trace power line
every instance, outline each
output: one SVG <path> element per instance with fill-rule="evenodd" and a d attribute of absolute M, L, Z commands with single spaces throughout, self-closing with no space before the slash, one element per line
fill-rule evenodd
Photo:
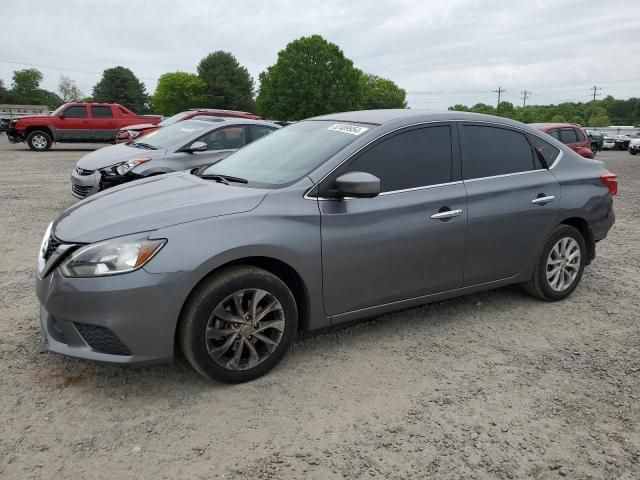
<path fill-rule="evenodd" d="M 102 75 L 103 72 L 92 71 L 86 70 L 69 68 L 65 67 L 58 67 L 49 65 L 37 64 L 25 62 L 20 62 L 8 59 L 0 58 L 0 62 L 18 65 L 50 69 L 62 71 L 66 71 L 96 75 Z M 150 77 L 138 77 L 143 79 L 153 81 L 154 79 Z"/>
<path fill-rule="evenodd" d="M 594 118 L 595 114 L 595 107 L 596 97 L 601 95 L 602 94 L 597 92 L 603 89 L 601 88 L 603 87 L 598 87 L 595 85 L 589 90 L 592 90 L 593 94 L 592 103 L 592 116 L 591 114 L 592 119 Z"/>
<path fill-rule="evenodd" d="M 521 98 L 523 101 L 523 110 L 526 106 L 526 101 L 528 97 L 532 95 L 532 93 L 533 92 L 525 90 L 521 91 Z"/>

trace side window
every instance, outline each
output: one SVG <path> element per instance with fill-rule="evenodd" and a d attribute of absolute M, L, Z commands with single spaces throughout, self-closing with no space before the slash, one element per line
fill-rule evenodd
<path fill-rule="evenodd" d="M 535 169 L 534 158 L 534 153 L 525 135 L 519 132 L 503 128 L 485 126 L 465 125 L 463 130 L 464 134 L 463 177 L 466 179 L 479 178 L 528 171 Z"/>
<path fill-rule="evenodd" d="M 91 106 L 92 117 L 95 118 L 113 118 L 111 107 L 107 106 Z"/>
<path fill-rule="evenodd" d="M 355 159 L 342 173 L 350 171 L 361 171 L 373 174 L 381 180 L 381 192 L 387 192 L 450 182 L 452 178 L 452 151 L 451 126 L 434 126 L 416 129 L 400 133 L 378 143 Z"/>
<path fill-rule="evenodd" d="M 63 114 L 65 118 L 87 118 L 87 111 L 86 106 L 71 106 L 64 110 Z"/>
<path fill-rule="evenodd" d="M 245 128 L 241 126 L 231 126 L 212 131 L 204 135 L 195 141 L 201 141 L 207 143 L 209 151 L 215 150 L 238 149 L 245 145 Z"/>
<path fill-rule="evenodd" d="M 560 152 L 560 150 L 554 146 L 538 137 L 532 134 L 530 137 L 534 146 L 535 150 L 544 158 L 546 165 L 550 167 L 554 163 Z M 542 168 L 541 164 L 539 168 Z"/>
<path fill-rule="evenodd" d="M 586 141 L 586 140 L 585 136 L 581 130 L 576 128 L 574 131 L 578 139 L 578 142 L 582 142 Z"/>
<path fill-rule="evenodd" d="M 578 138 L 576 134 L 576 131 L 572 128 L 563 128 L 565 129 L 561 129 L 561 141 L 565 144 L 577 143 L 578 142 Z"/>
<path fill-rule="evenodd" d="M 554 130 L 547 131 L 546 133 L 559 140 L 559 135 L 558 130 L 554 129 Z"/>
<path fill-rule="evenodd" d="M 250 137 L 250 141 L 254 141 L 273 132 L 275 128 L 263 125 L 250 125 L 249 128 L 251 133 Z"/>

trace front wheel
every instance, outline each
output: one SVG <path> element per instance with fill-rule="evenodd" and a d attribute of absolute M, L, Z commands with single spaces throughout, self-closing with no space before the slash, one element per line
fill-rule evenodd
<path fill-rule="evenodd" d="M 32 131 L 27 137 L 27 143 L 31 150 L 38 151 L 44 151 L 49 150 L 52 144 L 52 139 L 50 135 L 46 132 L 42 131 Z"/>
<path fill-rule="evenodd" d="M 192 294 L 186 305 L 179 328 L 179 341 L 182 352 L 194 368 L 204 377 L 227 383 L 239 383 L 252 380 L 268 372 L 281 361 L 294 339 L 297 329 L 297 309 L 294 297 L 285 283 L 270 272 L 251 266 L 237 266 L 224 269 L 203 282 Z"/>
<path fill-rule="evenodd" d="M 526 291 L 533 296 L 548 301 L 556 301 L 561 300 L 569 296 L 577 286 L 580 281 L 586 262 L 586 243 L 580 231 L 570 225 L 559 225 L 547 241 L 543 249 L 529 281 L 523 285 Z"/>

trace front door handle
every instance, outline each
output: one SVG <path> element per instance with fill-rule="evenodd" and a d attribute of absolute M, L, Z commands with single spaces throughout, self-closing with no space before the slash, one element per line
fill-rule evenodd
<path fill-rule="evenodd" d="M 555 199 L 555 196 L 551 195 L 549 196 L 540 196 L 536 198 L 531 201 L 532 204 L 544 204 L 549 202 Z"/>
<path fill-rule="evenodd" d="M 454 210 L 447 210 L 439 212 L 430 216 L 431 219 L 437 219 L 444 220 L 456 217 L 462 214 L 462 210 L 461 209 L 458 209 Z"/>

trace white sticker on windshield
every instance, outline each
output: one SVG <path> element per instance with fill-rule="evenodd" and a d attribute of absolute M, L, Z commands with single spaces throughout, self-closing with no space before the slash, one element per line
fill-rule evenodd
<path fill-rule="evenodd" d="M 338 123 L 339 124 L 335 124 L 328 128 L 328 130 L 341 132 L 353 135 L 359 135 L 367 131 L 369 128 L 359 126 L 346 124 L 342 124 Z"/>
<path fill-rule="evenodd" d="M 190 133 L 200 130 L 201 129 L 191 128 L 180 128 L 180 130 L 181 132 Z"/>

